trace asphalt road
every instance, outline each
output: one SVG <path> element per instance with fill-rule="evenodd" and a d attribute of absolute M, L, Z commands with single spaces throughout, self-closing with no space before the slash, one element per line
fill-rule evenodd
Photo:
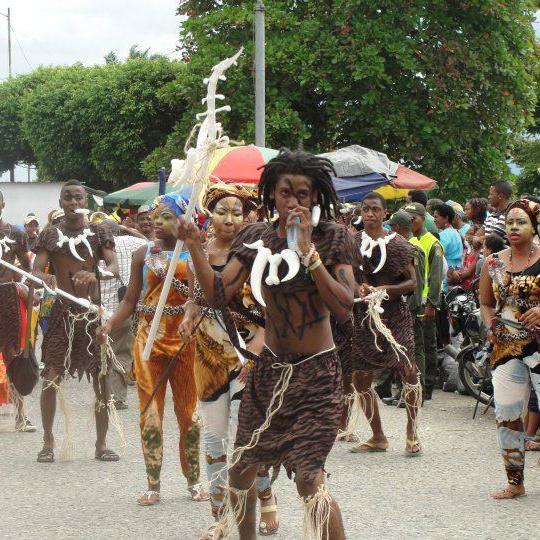
<path fill-rule="evenodd" d="M 488 493 L 504 484 L 504 472 L 497 452 L 493 412 L 472 421 L 473 400 L 459 395 L 436 392 L 433 401 L 427 403 L 422 412 L 421 423 L 425 446 L 424 455 L 413 460 L 403 457 L 405 411 L 381 405 L 384 425 L 392 446 L 386 454 L 356 455 L 349 452 L 350 444 L 336 443 L 327 463 L 330 490 L 341 506 L 348 539 L 418 538 L 525 539 L 538 535 L 540 492 L 540 468 L 537 463 L 538 454 L 527 454 L 526 485 L 529 491 L 528 497 L 513 501 L 492 501 Z M 165 422 L 165 452 L 162 476 L 162 502 L 153 508 L 141 508 L 135 502 L 136 497 L 145 487 L 145 477 L 139 439 L 136 393 L 130 388 L 128 410 L 120 412 L 128 442 L 120 463 L 100 463 L 93 459 L 94 430 L 91 415 L 92 392 L 89 383 L 69 382 L 68 391 L 75 420 L 75 460 L 67 463 L 37 464 L 36 455 L 41 445 L 41 430 L 32 434 L 12 432 L 13 416 L 0 416 L 0 539 L 194 539 L 210 522 L 209 503 L 195 503 L 187 499 L 186 483 L 180 472 L 176 447 L 178 434 L 170 399 L 167 403 Z M 275 486 L 279 500 L 281 525 L 279 534 L 273 538 L 292 540 L 301 538 L 302 508 L 292 483 L 282 473 Z M 37 391 L 28 400 L 29 417 L 40 424 Z M 109 446 L 118 449 L 118 438 L 113 433 Z M 62 421 L 60 417 L 55 429 L 61 441 Z"/>

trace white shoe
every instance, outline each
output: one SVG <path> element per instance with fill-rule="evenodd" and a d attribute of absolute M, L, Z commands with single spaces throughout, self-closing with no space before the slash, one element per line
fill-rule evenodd
<path fill-rule="evenodd" d="M 32 423 L 26 416 L 21 422 L 17 423 L 15 429 L 19 432 L 24 432 L 29 433 L 36 432 L 37 430 L 36 426 L 32 424 Z"/>

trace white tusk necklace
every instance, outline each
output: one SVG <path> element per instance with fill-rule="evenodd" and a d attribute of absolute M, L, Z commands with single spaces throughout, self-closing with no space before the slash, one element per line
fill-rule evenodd
<path fill-rule="evenodd" d="M 383 267 L 386 262 L 386 245 L 396 236 L 396 232 L 388 235 L 383 238 L 379 238 L 375 240 L 371 238 L 364 230 L 361 237 L 360 254 L 361 252 L 362 257 L 371 258 L 375 247 L 379 246 L 381 255 L 379 263 L 372 273 L 374 274 L 379 272 Z"/>

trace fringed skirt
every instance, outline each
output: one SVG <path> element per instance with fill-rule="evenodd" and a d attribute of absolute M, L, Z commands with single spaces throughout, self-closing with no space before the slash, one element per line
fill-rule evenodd
<path fill-rule="evenodd" d="M 339 359 L 335 350 L 310 357 L 294 354 L 275 356 L 266 348 L 251 371 L 244 391 L 239 413 L 239 422 L 235 448 L 249 445 L 253 432 L 263 424 L 277 384 L 287 365 L 292 365 L 292 375 L 281 406 L 271 420 L 269 427 L 263 432 L 254 448 L 243 451 L 240 459 L 234 469 L 239 471 L 256 464 L 278 467 L 283 464 L 290 478 L 293 474 L 302 481 L 313 482 L 318 472 L 325 467 L 326 459 L 336 439 L 342 412 L 342 372 Z"/>
<path fill-rule="evenodd" d="M 375 371 L 385 369 L 401 370 L 408 365 L 414 365 L 415 360 L 414 337 L 413 318 L 407 305 L 402 300 L 383 302 L 384 312 L 381 316 L 382 322 L 391 332 L 396 342 L 407 350 L 403 353 L 397 353 L 386 338 L 375 329 L 371 330 L 364 302 L 355 304 L 354 315 L 355 319 L 351 362 L 354 371 Z"/>
<path fill-rule="evenodd" d="M 41 376 L 48 381 L 55 377 L 62 377 L 68 374 L 72 376 L 77 375 L 80 380 L 85 373 L 89 376 L 97 375 L 100 369 L 100 350 L 96 338 L 97 322 L 95 314 L 89 312 L 80 307 L 57 298 L 52 308 L 48 322 L 48 329 L 44 336 L 42 347 L 42 361 L 45 366 Z"/>

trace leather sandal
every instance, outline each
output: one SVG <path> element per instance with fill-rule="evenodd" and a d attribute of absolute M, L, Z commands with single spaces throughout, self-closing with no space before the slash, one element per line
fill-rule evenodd
<path fill-rule="evenodd" d="M 266 522 L 261 520 L 259 526 L 259 534 L 263 536 L 269 536 L 277 534 L 279 527 L 279 521 L 277 518 L 277 513 L 278 509 L 277 504 L 277 496 L 273 495 L 274 500 L 275 504 L 267 506 L 262 506 L 262 500 L 260 500 L 261 504 L 260 510 L 261 518 L 262 518 L 264 514 L 272 513 L 276 513 L 276 521 L 275 526 L 269 529 Z"/>

